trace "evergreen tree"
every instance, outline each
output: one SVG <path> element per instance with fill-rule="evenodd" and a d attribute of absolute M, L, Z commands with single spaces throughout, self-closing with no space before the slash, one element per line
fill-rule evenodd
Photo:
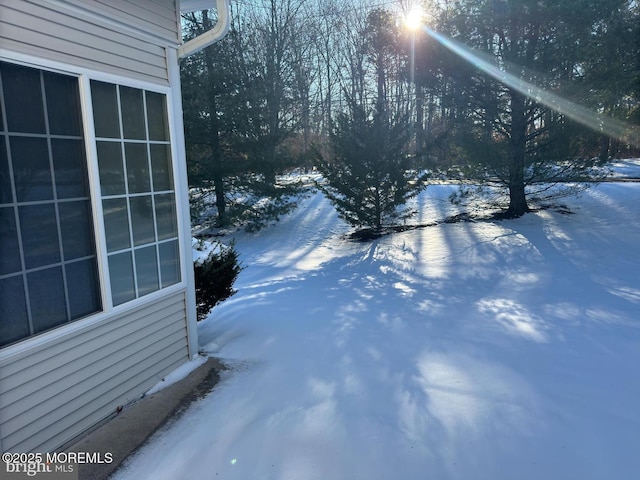
<path fill-rule="evenodd" d="M 449 101 L 456 104 L 457 141 L 466 153 L 467 176 L 477 181 L 496 181 L 508 191 L 509 204 L 504 216 L 517 217 L 530 210 L 527 199 L 530 185 L 582 180 L 588 177 L 596 160 L 580 141 L 587 130 L 538 101 L 535 95 L 526 95 L 519 89 L 501 82 L 469 64 L 465 67 L 446 70 L 456 87 Z M 602 17 L 616 10 L 625 0 L 540 1 L 536 0 L 466 0 L 451 7 L 441 28 L 453 37 L 489 58 L 498 68 L 509 70 L 517 76 L 554 94 L 563 95 L 580 104 L 587 104 L 588 94 L 580 98 L 570 97 L 577 83 L 577 73 L 583 69 L 587 55 L 586 48 L 595 32 L 595 27 Z"/>
<path fill-rule="evenodd" d="M 184 59 L 181 63 L 182 94 L 189 184 L 205 192 L 213 191 L 214 197 L 213 202 L 216 208 L 216 225 L 224 226 L 231 222 L 227 207 L 230 190 L 229 177 L 240 174 L 242 170 L 233 146 L 233 139 L 239 129 L 237 113 L 239 102 L 228 93 L 243 89 L 242 72 L 237 61 L 239 43 L 237 30 L 231 29 L 228 35 L 220 42 Z M 184 19 L 185 37 L 194 37 L 212 28 L 213 21 L 210 17 L 210 11 L 187 14 Z M 211 203 L 208 195 L 195 197 Z M 194 203 L 194 213 L 201 209 Z"/>
<path fill-rule="evenodd" d="M 290 33 L 284 32 L 281 24 L 259 15 L 234 14 L 229 34 L 223 40 L 184 60 L 181 66 L 188 170 L 190 186 L 195 187 L 192 191 L 192 211 L 193 221 L 203 227 L 242 224 L 251 229 L 258 228 L 295 208 L 297 195 L 302 187 L 298 184 L 278 181 L 277 175 L 298 164 L 300 155 L 286 141 L 295 133 L 291 126 L 296 123 L 285 108 L 289 108 L 293 100 L 289 90 L 283 89 L 282 63 L 291 59 L 284 56 L 279 45 L 282 37 L 289 40 Z M 210 11 L 204 11 L 184 16 L 186 37 L 198 35 L 211 27 Z M 264 33 L 257 38 L 248 33 L 257 30 Z M 265 52 L 265 48 L 275 48 L 277 52 Z M 270 29 L 275 25 L 276 31 Z"/>
<path fill-rule="evenodd" d="M 320 157 L 318 167 L 327 182 L 319 187 L 334 205 L 342 218 L 354 227 L 367 227 L 379 232 L 386 226 L 408 217 L 415 213 L 406 208 L 407 201 L 424 189 L 426 177 L 412 170 L 411 159 L 407 151 L 409 131 L 406 127 L 406 118 L 385 123 L 379 114 L 365 111 L 363 107 L 351 102 L 350 114 L 339 114 L 331 139 L 332 156 L 330 160 L 325 157 Z"/>
<path fill-rule="evenodd" d="M 351 88 L 352 96 L 347 97 L 348 111 L 338 114 L 330 140 L 330 154 L 319 155 L 319 168 L 326 182 L 320 188 L 335 206 L 340 216 L 353 226 L 370 228 L 379 233 L 383 228 L 413 214 L 406 206 L 408 200 L 419 193 L 425 186 L 425 176 L 417 173 L 408 148 L 412 131 L 410 127 L 408 101 L 401 95 L 402 89 L 398 87 L 402 84 L 406 55 L 399 50 L 398 32 L 390 12 L 382 9 L 374 9 L 369 13 L 363 26 L 361 38 L 363 42 L 352 58 L 352 72 L 360 72 L 359 78 L 352 79 Z"/>
<path fill-rule="evenodd" d="M 640 124 L 640 4 L 634 0 L 615 2 L 616 8 L 604 11 L 600 19 L 595 24 L 587 45 L 585 58 L 581 65 L 579 84 L 581 91 L 589 91 L 589 105 L 592 109 L 636 125 Z M 599 148 L 600 161 L 605 161 L 609 158 L 622 153 L 632 155 L 637 153 L 638 144 L 634 146 L 619 139 L 613 139 L 605 135 L 592 132 L 585 140 L 591 141 L 595 148 Z"/>

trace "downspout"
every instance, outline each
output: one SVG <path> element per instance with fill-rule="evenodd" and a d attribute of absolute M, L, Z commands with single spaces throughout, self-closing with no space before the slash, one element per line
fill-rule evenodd
<path fill-rule="evenodd" d="M 190 209 L 188 193 L 183 193 L 180 197 L 177 204 L 181 235 L 184 239 L 182 255 L 183 269 L 186 285 L 185 301 L 186 309 L 186 322 L 187 344 L 189 359 L 192 360 L 198 356 L 199 345 L 197 331 L 197 316 L 194 271 L 192 254 Z M 180 71 L 176 48 L 167 48 L 169 71 L 169 79 L 172 91 L 172 108 L 174 128 L 174 142 L 176 150 L 176 157 L 183 160 L 175 162 L 176 174 L 176 185 L 188 192 L 188 184 L 182 103 L 181 99 Z"/>
<path fill-rule="evenodd" d="M 212 29 L 189 41 L 178 48 L 167 48 L 168 59 L 169 81 L 172 91 L 173 110 L 175 129 L 176 158 L 186 159 L 180 75 L 179 59 L 190 55 L 222 39 L 229 29 L 230 23 L 229 0 L 216 0 L 218 12 L 218 21 Z M 184 194 L 179 204 L 180 212 L 182 235 L 186 239 L 184 247 L 183 258 L 185 266 L 184 270 L 186 275 L 187 340 L 189 359 L 197 358 L 198 352 L 197 319 L 194 276 L 191 249 L 191 228 L 188 195 Z M 177 168 L 178 183 L 186 188 L 188 184 L 186 160 L 176 162 Z"/>
<path fill-rule="evenodd" d="M 188 41 L 178 48 L 178 58 L 181 59 L 193 54 L 220 40 L 226 35 L 229 30 L 230 24 L 230 11 L 229 0 L 216 0 L 216 6 L 218 18 L 214 27 L 210 30 Z"/>

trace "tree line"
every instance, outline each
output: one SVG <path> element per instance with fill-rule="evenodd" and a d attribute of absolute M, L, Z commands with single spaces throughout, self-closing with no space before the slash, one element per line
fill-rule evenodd
<path fill-rule="evenodd" d="M 638 153 L 637 126 L 640 122 L 640 6 L 636 0 L 443 0 L 423 3 L 425 29 L 410 30 L 401 22 L 403 1 L 370 2 L 363 0 L 249 0 L 232 3 L 231 31 L 222 41 L 185 60 L 181 63 L 188 169 L 197 216 L 221 226 L 244 221 L 259 225 L 290 210 L 304 185 L 283 179 L 282 174 L 294 169 L 317 169 L 325 180 L 319 185 L 349 223 L 378 229 L 412 213 L 402 207 L 428 183 L 428 176 L 440 171 L 470 185 L 493 185 L 506 193 L 503 215 L 514 218 L 527 212 L 534 186 L 587 179 L 613 156 Z M 207 31 L 215 21 L 215 11 L 203 11 L 183 16 L 185 38 Z M 627 135 L 612 136 L 604 124 L 612 117 L 637 127 Z M 589 128 L 576 119 L 575 104 L 594 115 Z M 500 74 L 491 75 L 477 65 L 484 61 Z M 500 71 L 510 74 L 517 84 L 503 81 Z M 469 53 L 466 59 L 448 42 Z"/>

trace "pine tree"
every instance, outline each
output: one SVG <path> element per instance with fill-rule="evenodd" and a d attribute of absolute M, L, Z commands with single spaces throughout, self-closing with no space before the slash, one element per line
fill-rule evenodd
<path fill-rule="evenodd" d="M 287 141 L 295 134 L 291 91 L 283 86 L 286 82 L 282 72 L 289 69 L 283 65 L 291 60 L 281 43 L 285 40 L 290 43 L 290 26 L 285 27 L 271 17 L 265 19 L 254 11 L 244 15 L 234 15 L 229 33 L 223 40 L 184 60 L 181 66 L 188 170 L 190 186 L 195 187 L 191 195 L 192 220 L 202 228 L 212 226 L 243 225 L 250 229 L 257 229 L 296 208 L 296 196 L 300 193 L 301 185 L 290 182 L 282 183 L 277 175 L 298 165 L 300 155 L 289 147 Z M 184 16 L 185 34 L 192 37 L 209 29 L 212 22 L 208 10 Z M 275 8 L 275 2 L 269 1 L 271 14 L 280 13 Z"/>
<path fill-rule="evenodd" d="M 455 85 L 454 94 L 442 101 L 455 105 L 458 136 L 455 140 L 462 149 L 467 166 L 467 177 L 479 182 L 498 184 L 508 191 L 509 205 L 503 215 L 516 218 L 529 210 L 528 199 L 531 186 L 559 182 L 582 180 L 588 177 L 597 160 L 581 141 L 587 130 L 551 108 L 542 104 L 536 96 L 492 78 L 470 62 L 467 67 L 450 69 L 444 73 Z M 534 85 L 583 105 L 588 104 L 589 91 L 575 97 L 578 73 L 584 70 L 588 56 L 586 50 L 597 31 L 596 27 L 602 18 L 615 12 L 625 0 L 577 0 L 573 2 L 528 0 L 513 1 L 497 0 L 465 0 L 452 7 L 441 27 L 448 35 L 472 48 L 491 63 Z"/>
<path fill-rule="evenodd" d="M 411 158 L 406 151 L 410 132 L 406 127 L 406 118 L 386 123 L 378 113 L 367 112 L 363 107 L 350 102 L 350 114 L 339 114 L 331 139 L 332 155 L 330 159 L 320 156 L 318 167 L 327 183 L 320 185 L 320 189 L 335 206 L 340 216 L 354 227 L 364 227 L 372 229 L 379 234 L 384 228 L 415 213 L 406 208 L 407 201 L 419 193 L 425 186 L 425 176 L 411 169 Z"/>

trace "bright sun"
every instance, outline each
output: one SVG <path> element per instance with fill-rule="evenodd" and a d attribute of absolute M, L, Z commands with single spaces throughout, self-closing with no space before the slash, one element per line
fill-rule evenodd
<path fill-rule="evenodd" d="M 423 8 L 419 6 L 414 6 L 405 14 L 404 19 L 404 23 L 409 29 L 414 31 L 420 28 L 423 22 L 425 12 Z"/>

